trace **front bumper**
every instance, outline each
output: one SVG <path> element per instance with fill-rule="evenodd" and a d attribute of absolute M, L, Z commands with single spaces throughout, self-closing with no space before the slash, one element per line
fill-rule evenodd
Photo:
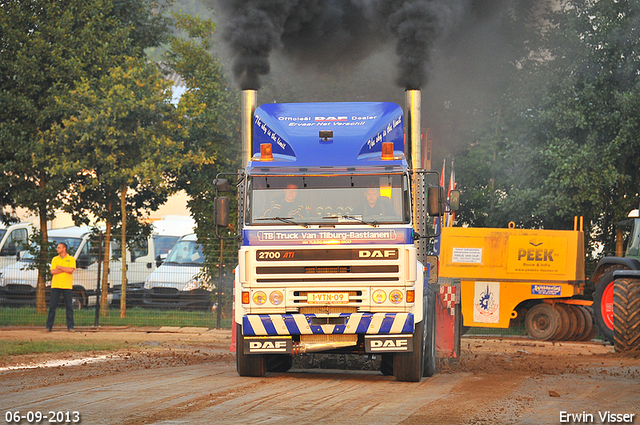
<path fill-rule="evenodd" d="M 242 319 L 242 327 L 243 335 L 250 336 L 255 336 L 333 334 L 412 334 L 414 330 L 414 313 L 330 313 L 328 314 L 279 314 L 257 315 L 244 315 Z"/>

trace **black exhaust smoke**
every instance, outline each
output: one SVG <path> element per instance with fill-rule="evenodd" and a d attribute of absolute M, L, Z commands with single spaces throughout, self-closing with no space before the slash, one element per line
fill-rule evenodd
<path fill-rule="evenodd" d="M 500 4 L 507 0 L 216 0 L 224 18 L 223 36 L 233 56 L 233 74 L 242 89 L 259 89 L 260 77 L 270 72 L 269 57 L 274 50 L 278 49 L 299 64 L 311 65 L 321 70 L 326 70 L 337 66 L 354 65 L 389 43 L 395 43 L 398 65 L 397 84 L 404 89 L 419 89 L 427 83 L 427 71 L 431 50 L 436 42 L 461 26 L 462 22 L 477 12 L 486 13 L 487 5 Z"/>

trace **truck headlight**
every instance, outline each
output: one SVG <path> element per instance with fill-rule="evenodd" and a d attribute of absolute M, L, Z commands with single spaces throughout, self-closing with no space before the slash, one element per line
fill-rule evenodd
<path fill-rule="evenodd" d="M 269 298 L 270 302 L 274 305 L 278 305 L 282 303 L 284 299 L 283 293 L 277 290 L 270 293 Z"/>
<path fill-rule="evenodd" d="M 144 289 L 149 290 L 151 285 L 151 283 L 149 279 L 146 279 L 144 285 Z"/>
<path fill-rule="evenodd" d="M 402 302 L 403 298 L 403 293 L 399 290 L 395 290 L 391 291 L 389 295 L 389 300 L 394 304 L 399 304 Z"/>
<path fill-rule="evenodd" d="M 375 303 L 380 304 L 384 303 L 386 299 L 386 293 L 381 289 L 379 289 L 374 291 L 372 295 L 372 299 Z"/>
<path fill-rule="evenodd" d="M 255 291 L 253 295 L 253 302 L 258 305 L 260 306 L 266 303 L 267 299 L 266 294 L 262 291 Z"/>

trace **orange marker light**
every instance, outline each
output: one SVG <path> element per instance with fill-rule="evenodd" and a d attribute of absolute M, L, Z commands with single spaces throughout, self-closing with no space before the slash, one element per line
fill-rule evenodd
<path fill-rule="evenodd" d="M 248 292 L 242 292 L 242 304 L 249 304 L 250 300 L 250 293 Z"/>
<path fill-rule="evenodd" d="M 261 157 L 260 161 L 273 161 L 272 144 L 268 143 L 267 143 L 263 143 L 260 145 Z"/>
<path fill-rule="evenodd" d="M 381 159 L 384 160 L 393 160 L 394 158 L 393 146 L 393 142 L 383 142 L 382 145 L 382 154 Z"/>
<path fill-rule="evenodd" d="M 406 295 L 406 299 L 407 303 L 411 303 L 415 302 L 415 291 L 413 290 L 407 290 Z"/>

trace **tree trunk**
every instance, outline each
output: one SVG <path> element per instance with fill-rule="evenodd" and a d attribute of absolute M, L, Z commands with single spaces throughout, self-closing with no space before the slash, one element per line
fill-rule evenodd
<path fill-rule="evenodd" d="M 40 264 L 45 265 L 51 260 L 47 258 L 47 251 L 46 247 L 48 242 L 47 219 L 46 208 L 40 206 L 39 211 L 39 216 L 41 235 L 42 237 L 40 253 Z M 36 310 L 38 314 L 44 314 L 47 312 L 47 308 L 45 296 L 45 271 L 38 267 L 38 275 L 36 293 Z"/>
<path fill-rule="evenodd" d="M 126 239 L 126 202 L 127 186 L 124 186 L 121 190 L 121 214 L 122 218 L 121 247 L 122 274 L 121 299 L 120 312 L 121 318 L 126 318 L 126 299 L 127 277 L 127 269 L 126 254 L 127 250 Z"/>
<path fill-rule="evenodd" d="M 106 223 L 105 238 L 104 242 L 102 276 L 101 282 L 100 315 L 104 317 L 108 316 L 108 299 L 109 277 L 109 268 L 111 257 L 111 250 L 110 246 L 112 225 L 108 220 Z M 108 204 L 109 217 L 111 216 L 112 204 Z"/>

